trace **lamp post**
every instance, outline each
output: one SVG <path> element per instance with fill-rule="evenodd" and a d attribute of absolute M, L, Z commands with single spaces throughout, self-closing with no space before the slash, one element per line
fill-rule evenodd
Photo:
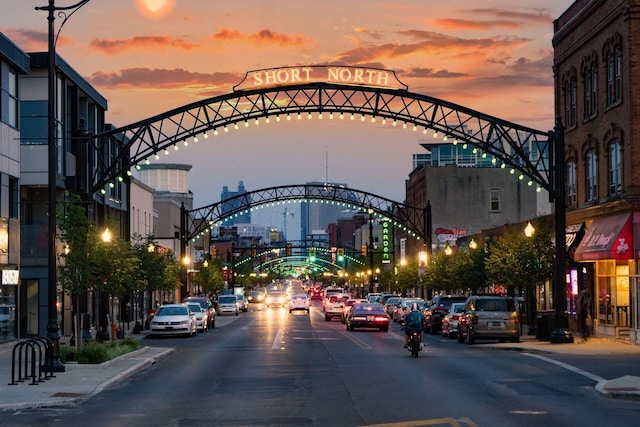
<path fill-rule="evenodd" d="M 55 243 L 56 239 L 56 148 L 57 144 L 55 108 L 56 104 L 55 81 L 56 77 L 55 63 L 56 55 L 55 48 L 57 37 L 54 30 L 55 12 L 63 18 L 60 28 L 61 29 L 69 18 L 90 0 L 82 0 L 70 6 L 60 7 L 55 5 L 55 0 L 49 0 L 48 6 L 34 7 L 37 11 L 44 10 L 48 12 L 48 113 L 47 132 L 48 154 L 48 318 L 47 333 L 53 344 L 53 350 L 51 354 L 51 358 L 48 362 L 50 368 L 56 372 L 64 372 L 65 368 L 59 359 L 59 333 L 57 302 L 57 280 Z M 64 11 L 72 11 L 68 15 Z"/>
<path fill-rule="evenodd" d="M 369 245 L 368 249 L 369 261 L 369 271 L 372 271 L 374 262 L 373 257 L 373 247 L 374 249 L 373 240 L 373 209 L 368 209 L 369 217 Z M 373 292 L 373 276 L 369 274 L 368 289 L 368 293 Z"/>

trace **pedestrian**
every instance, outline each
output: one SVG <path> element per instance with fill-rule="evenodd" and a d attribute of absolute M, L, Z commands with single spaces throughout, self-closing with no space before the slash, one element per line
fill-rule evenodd
<path fill-rule="evenodd" d="M 584 289 L 579 293 L 577 301 L 577 312 L 579 331 L 581 335 L 583 340 L 586 341 L 589 334 L 588 318 L 590 318 L 591 298 L 590 294 L 588 289 Z"/>

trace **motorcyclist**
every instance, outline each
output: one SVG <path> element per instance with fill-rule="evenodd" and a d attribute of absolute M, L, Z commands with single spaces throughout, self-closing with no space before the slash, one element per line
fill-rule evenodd
<path fill-rule="evenodd" d="M 405 319 L 405 342 L 404 347 L 407 348 L 408 347 L 409 337 L 412 332 L 420 332 L 420 336 L 421 346 L 422 348 L 423 332 L 423 322 L 424 318 L 422 313 L 419 309 L 419 305 L 415 302 L 411 304 L 410 312 L 406 314 Z"/>

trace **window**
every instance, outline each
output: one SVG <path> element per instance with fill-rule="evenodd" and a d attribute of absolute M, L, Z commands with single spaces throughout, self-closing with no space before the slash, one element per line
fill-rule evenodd
<path fill-rule="evenodd" d="M 490 191 L 490 212 L 499 212 L 500 210 L 500 190 L 494 189 Z"/>
<path fill-rule="evenodd" d="M 588 152 L 585 159 L 585 166 L 586 202 L 597 200 L 597 166 L 596 155 L 593 150 Z"/>
<path fill-rule="evenodd" d="M 612 106 L 621 102 L 622 92 L 622 52 L 621 43 L 622 37 L 618 34 L 616 34 L 606 42 L 603 50 L 603 56 L 605 59 L 605 65 L 607 76 L 607 87 L 606 100 L 607 106 Z"/>
<path fill-rule="evenodd" d="M 583 119 L 587 120 L 597 115 L 597 62 L 596 55 L 594 54 L 584 60 L 583 65 L 582 78 L 583 76 L 583 90 L 584 104 Z"/>
<path fill-rule="evenodd" d="M 566 127 L 572 127 L 576 125 L 576 113 L 577 91 L 577 79 L 575 75 L 575 70 L 572 70 L 569 74 L 565 81 L 564 88 L 565 117 L 565 123 Z"/>
<path fill-rule="evenodd" d="M 619 142 L 615 141 L 609 145 L 609 195 L 611 196 L 619 194 L 622 192 L 622 165 L 621 146 Z"/>
<path fill-rule="evenodd" d="M 567 163 L 566 169 L 567 199 L 567 203 L 566 201 L 568 207 L 577 207 L 577 200 L 576 177 L 576 162 L 572 160 Z"/>
<path fill-rule="evenodd" d="M 2 68 L 3 71 L 0 74 L 6 70 L 6 75 L 0 75 L 0 103 L 2 104 L 0 108 L 0 120 L 12 127 L 17 128 L 18 126 L 18 76 L 15 70 L 11 68 Z"/>

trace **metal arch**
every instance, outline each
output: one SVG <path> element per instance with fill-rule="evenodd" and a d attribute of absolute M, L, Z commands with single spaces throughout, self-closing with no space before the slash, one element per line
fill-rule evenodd
<path fill-rule="evenodd" d="M 295 266 L 316 267 L 322 271 L 329 271 L 333 268 L 338 269 L 342 268 L 336 264 L 326 260 L 319 259 L 314 262 L 309 262 L 307 256 L 292 255 L 294 256 L 276 258 L 260 264 L 253 269 L 256 270 L 262 268 L 271 269 L 270 264 L 274 267 L 280 265 Z"/>
<path fill-rule="evenodd" d="M 306 113 L 337 113 L 359 115 L 391 120 L 393 124 L 410 125 L 425 132 L 429 129 L 461 142 L 473 145 L 521 172 L 554 196 L 552 131 L 544 132 L 509 122 L 468 108 L 428 96 L 397 89 L 361 87 L 319 82 L 291 86 L 257 89 L 230 93 L 186 105 L 124 127 L 95 135 L 94 156 L 97 162 L 92 179 L 94 193 L 104 189 L 107 184 L 126 179 L 131 168 L 148 160 L 157 153 L 180 143 L 187 145 L 200 136 L 205 139 L 210 131 L 218 132 L 241 122 L 247 125 L 263 117 L 270 118 Z"/>
<path fill-rule="evenodd" d="M 290 201 L 311 203 L 310 200 L 325 200 L 341 203 L 345 206 L 370 208 L 376 216 L 391 219 L 396 225 L 400 225 L 425 239 L 424 216 L 424 209 L 413 207 L 363 191 L 340 186 L 309 184 L 271 187 L 241 194 L 207 206 L 191 210 L 184 211 L 186 225 L 184 233 L 184 243 L 196 239 L 203 233 L 218 222 L 226 218 L 249 211 L 252 207 Z"/>

